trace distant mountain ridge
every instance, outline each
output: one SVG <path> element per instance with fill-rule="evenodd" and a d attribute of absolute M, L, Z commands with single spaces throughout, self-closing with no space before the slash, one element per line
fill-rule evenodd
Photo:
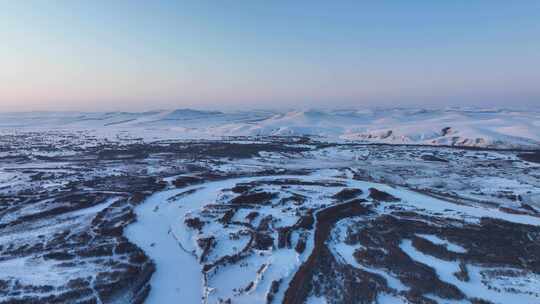
<path fill-rule="evenodd" d="M 265 111 L 246 111 L 228 112 L 187 109 L 165 110 L 142 112 L 50 112 L 0 113 L 0 129 L 89 129 L 112 133 L 120 131 L 129 132 L 136 132 L 144 137 L 155 139 L 161 137 L 169 139 L 178 138 L 215 138 L 231 136 L 292 136 L 305 135 L 316 136 L 332 140 L 362 142 L 396 144 L 417 144 L 505 148 L 540 148 L 540 111 L 516 111 L 504 109 L 474 109 L 464 108 L 434 109 L 412 108 L 390 108 L 385 109 L 317 110 Z"/>

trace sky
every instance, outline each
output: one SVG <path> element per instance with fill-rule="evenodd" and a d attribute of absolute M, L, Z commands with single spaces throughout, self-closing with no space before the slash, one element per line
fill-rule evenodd
<path fill-rule="evenodd" d="M 434 106 L 527 107 L 540 105 L 540 1 L 457 0 L 449 1 L 415 0 L 365 1 L 205 0 L 181 1 L 96 0 L 90 1 L 65 0 L 0 0 L 0 111 L 108 111 L 113 110 L 136 111 L 171 108 L 230 109 L 317 107 Z"/>

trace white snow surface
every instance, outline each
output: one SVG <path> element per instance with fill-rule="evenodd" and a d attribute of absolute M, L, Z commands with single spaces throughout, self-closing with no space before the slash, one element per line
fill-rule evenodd
<path fill-rule="evenodd" d="M 124 233 L 128 239 L 135 243 L 147 253 L 157 265 L 157 269 L 151 280 L 152 289 L 145 303 L 168 303 L 173 299 L 181 299 L 186 303 L 197 303 L 201 301 L 202 295 L 202 278 L 201 267 L 198 263 L 195 255 L 191 252 L 195 250 L 184 227 L 183 220 L 186 214 L 195 209 L 200 208 L 216 197 L 222 187 L 226 187 L 231 184 L 232 180 L 221 182 L 209 183 L 202 189 L 191 195 L 172 202 L 167 199 L 186 191 L 196 189 L 197 186 L 160 192 L 153 195 L 135 209 L 137 217 L 137 222 L 127 227 Z"/>
<path fill-rule="evenodd" d="M 199 303 L 207 301 L 213 304 L 217 299 L 231 297 L 237 288 L 246 286 L 254 278 L 255 286 L 253 291 L 234 297 L 237 303 L 252 303 L 262 301 L 271 279 L 284 278 L 285 285 L 312 248 L 309 242 L 307 251 L 301 257 L 288 250 L 275 250 L 270 253 L 261 251 L 259 255 L 250 256 L 243 265 L 231 265 L 213 274 L 205 291 L 201 268 L 197 259 L 198 251 L 193 232 L 185 226 L 183 219 L 188 216 L 199 213 L 205 205 L 218 203 L 231 187 L 238 183 L 259 180 L 297 178 L 296 176 L 277 176 L 271 177 L 236 178 L 178 189 L 168 190 L 156 193 L 136 208 L 137 221 L 125 230 L 126 236 L 144 250 L 156 264 L 157 269 L 151 280 L 152 289 L 146 303 L 168 303 L 173 299 L 181 299 L 185 303 Z M 347 186 L 363 190 L 365 196 L 369 188 L 374 187 L 400 198 L 400 202 L 386 204 L 380 210 L 383 214 L 388 206 L 393 205 L 409 206 L 419 212 L 429 214 L 444 214 L 449 218 L 456 218 L 472 223 L 477 223 L 481 217 L 491 217 L 513 222 L 540 226 L 540 219 L 533 216 L 504 213 L 496 209 L 477 206 L 467 206 L 455 204 L 397 187 L 382 184 L 335 177 L 335 170 L 320 170 L 312 175 L 297 177 L 306 180 L 332 180 L 345 182 Z M 536 300 L 535 296 L 527 293 L 538 287 L 539 279 L 530 273 L 526 281 L 514 283 L 510 282 L 511 278 L 497 277 L 493 284 L 498 284 L 504 287 L 514 286 L 524 291 L 517 295 L 504 291 L 498 292 L 490 289 L 481 282 L 485 273 L 494 270 L 468 264 L 471 282 L 461 282 L 452 274 L 459 269 L 458 262 L 444 261 L 417 251 L 411 244 L 411 240 L 404 240 L 400 247 L 415 260 L 435 268 L 441 280 L 454 284 L 464 291 L 468 296 L 479 295 L 496 303 L 510 303 L 506 300 L 518 299 L 525 303 Z M 357 263 L 351 256 L 356 247 L 339 242 L 330 247 L 345 262 L 359 268 L 381 275 L 387 279 L 391 287 L 400 290 L 407 290 L 406 286 L 390 274 L 378 269 L 367 268 Z M 443 244 L 450 250 L 462 253 L 465 249 L 458 245 L 433 235 L 417 235 L 438 244 Z M 403 300 L 392 295 L 381 295 L 379 299 L 381 303 L 399 303 Z M 229 231 L 213 229 L 211 224 L 204 230 L 218 237 Z M 308 204 L 316 204 L 320 200 L 323 189 L 313 189 L 317 200 L 310 200 Z M 196 190 L 177 199 L 168 199 L 188 190 Z M 254 274 L 263 266 L 264 279 Z M 323 299 L 310 297 L 308 303 L 318 303 Z M 287 221 L 288 215 L 282 213 L 280 217 Z M 262 214 L 270 210 L 258 209 Z M 337 240 L 344 237 L 337 235 Z M 277 295 L 278 300 L 283 295 Z"/>
<path fill-rule="evenodd" d="M 391 109 L 346 110 L 301 110 L 277 112 L 273 111 L 249 111 L 235 112 L 201 111 L 188 109 L 168 110 L 135 113 L 127 112 L 90 113 L 78 112 L 54 112 L 0 113 L 0 130 L 4 129 L 46 129 L 89 130 L 102 137 L 133 136 L 148 140 L 171 139 L 201 139 L 220 138 L 232 136 L 297 136 L 304 135 L 319 136 L 330 140 L 396 144 L 420 144 L 511 148 L 522 147 L 540 147 L 540 110 L 518 111 L 514 110 L 453 108 L 441 109 L 395 108 Z"/>

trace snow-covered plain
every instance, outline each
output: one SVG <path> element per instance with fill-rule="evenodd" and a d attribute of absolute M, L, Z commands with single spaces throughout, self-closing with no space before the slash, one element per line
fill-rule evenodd
<path fill-rule="evenodd" d="M 40 130 L 60 129 L 75 130 L 90 130 L 95 134 L 102 137 L 134 137 L 149 140 L 170 139 L 219 138 L 235 136 L 298 136 L 305 135 L 318 136 L 335 141 L 347 141 L 398 144 L 414 144 L 514 148 L 540 148 L 540 110 L 518 111 L 514 110 L 453 108 L 440 109 L 404 108 L 391 108 L 387 109 L 333 110 L 254 111 L 233 112 L 203 111 L 184 109 L 169 111 L 154 111 L 138 113 L 118 112 L 98 113 L 67 112 L 0 113 L 0 129 L 15 130 L 27 129 Z"/>

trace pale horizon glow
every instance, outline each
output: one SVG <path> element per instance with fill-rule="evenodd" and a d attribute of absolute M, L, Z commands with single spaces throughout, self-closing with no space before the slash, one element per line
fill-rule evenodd
<path fill-rule="evenodd" d="M 138 111 L 171 108 L 232 109 L 261 108 L 395 106 L 425 105 L 446 107 L 455 105 L 470 106 L 532 107 L 540 103 L 540 1 L 522 1 L 340 1 L 336 3 L 325 1 L 230 1 L 66 1 L 29 0 L 25 1 L 3 1 L 0 15 L 0 112 L 19 111 Z"/>

